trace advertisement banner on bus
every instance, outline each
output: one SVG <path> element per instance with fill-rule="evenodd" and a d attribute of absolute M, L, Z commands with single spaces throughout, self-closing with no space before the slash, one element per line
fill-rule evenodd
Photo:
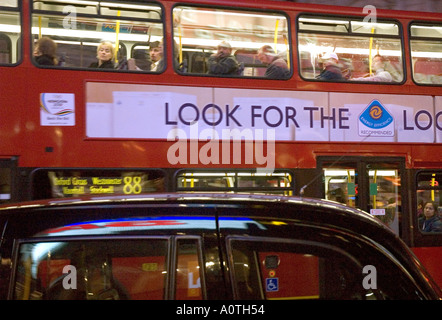
<path fill-rule="evenodd" d="M 439 99 L 439 107 L 434 109 L 434 97 L 428 96 L 316 92 L 298 91 L 254 90 L 219 88 L 208 89 L 204 88 L 98 83 L 87 83 L 87 115 L 86 124 L 87 136 L 91 138 L 166 139 L 170 141 L 178 139 L 189 140 L 254 140 L 273 138 L 269 132 L 273 129 L 275 141 L 309 141 L 410 142 L 433 143 L 442 141 L 442 112 Z"/>

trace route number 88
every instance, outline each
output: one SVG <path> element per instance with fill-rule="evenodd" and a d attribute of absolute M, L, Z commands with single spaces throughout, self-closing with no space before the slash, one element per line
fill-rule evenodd
<path fill-rule="evenodd" d="M 123 190 L 124 194 L 140 194 L 142 191 L 141 181 L 141 177 L 137 176 L 133 177 L 124 177 L 124 185 Z"/>

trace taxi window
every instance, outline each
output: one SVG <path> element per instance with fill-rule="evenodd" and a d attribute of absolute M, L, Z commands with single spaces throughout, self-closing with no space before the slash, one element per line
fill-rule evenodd
<path fill-rule="evenodd" d="M 399 25 L 393 21 L 365 22 L 361 20 L 341 17 L 326 17 L 302 15 L 298 19 L 298 39 L 299 61 L 301 77 L 307 80 L 334 81 L 358 81 L 382 83 L 400 82 L 404 81 L 403 70 L 402 45 Z"/>
<path fill-rule="evenodd" d="M 420 233 L 432 234 L 436 233 L 440 235 L 442 232 L 442 173 L 434 171 L 432 172 L 420 172 L 417 176 L 417 204 L 416 219 L 417 219 Z"/>
<path fill-rule="evenodd" d="M 19 5 L 16 0 L 10 1 L 2 1 L 0 4 L 0 65 L 7 65 L 16 64 L 21 58 L 21 33 Z"/>
<path fill-rule="evenodd" d="M 174 299 L 179 300 L 200 300 L 205 296 L 203 276 L 202 277 L 200 242 L 199 238 L 179 237 L 172 241 L 168 238 L 158 238 L 146 237 L 142 239 L 120 239 L 48 241 L 44 239 L 39 241 L 23 242 L 18 249 L 18 260 L 15 278 L 14 299 L 25 300 L 159 300 L 173 298 L 168 282 L 174 280 Z M 168 269 L 173 263 L 175 271 Z M 176 256 L 172 259 L 171 252 L 175 252 Z M 75 233 L 75 225 L 72 227 Z"/>
<path fill-rule="evenodd" d="M 348 235 L 334 231 L 330 235 L 323 229 L 321 234 L 327 236 L 322 239 L 318 238 L 314 241 L 276 238 L 270 237 L 242 238 L 238 236 L 231 236 L 227 238 L 228 246 L 230 253 L 231 278 L 234 288 L 234 298 L 239 299 L 292 300 L 385 300 L 396 299 L 406 296 L 410 299 L 423 299 L 412 282 L 408 274 L 404 273 L 400 263 L 384 246 L 370 244 Z"/>
<path fill-rule="evenodd" d="M 290 77 L 291 71 L 290 57 L 289 28 L 287 18 L 280 13 L 263 11 L 258 12 L 241 10 L 236 10 L 183 6 L 176 6 L 173 10 L 176 66 L 177 70 L 184 74 L 206 74 L 214 76 L 236 77 L 240 76 L 253 77 L 262 77 L 274 79 L 286 79 Z"/>
<path fill-rule="evenodd" d="M 306 248 L 301 245 L 290 245 L 280 242 L 270 243 L 260 242 L 258 247 L 258 242 L 242 241 L 232 241 L 232 253 L 235 293 L 239 299 L 293 300 L 330 299 L 365 299 L 365 294 L 362 285 L 357 289 L 362 280 L 355 264 L 348 258 L 325 248 Z"/>
<path fill-rule="evenodd" d="M 157 4 L 145 2 L 139 4 L 120 2 L 84 1 L 42 1 L 34 0 L 32 11 L 32 36 L 34 40 L 34 63 L 40 67 L 93 68 L 97 70 L 109 70 L 113 71 L 130 70 L 140 72 L 151 72 L 151 59 L 149 55 L 140 55 L 138 51 L 131 50 L 135 46 L 147 52 L 156 47 L 162 47 L 161 43 L 163 38 L 163 15 L 161 7 Z M 161 72 L 164 67 L 164 62 L 160 67 L 152 72 Z"/>
<path fill-rule="evenodd" d="M 18 260 L 14 284 L 14 299 L 29 300 L 123 300 L 129 299 L 138 300 L 157 300 L 165 298 L 168 271 L 167 262 L 168 243 L 167 239 L 147 239 L 141 240 L 123 239 L 113 240 L 43 241 L 21 244 L 18 250 Z"/>
<path fill-rule="evenodd" d="M 423 84 L 442 85 L 442 25 L 437 25 L 418 23 L 410 25 L 410 44 L 413 73 L 413 78 L 416 83 Z"/>
<path fill-rule="evenodd" d="M 201 300 L 203 297 L 202 282 L 202 268 L 201 268 L 199 247 L 197 239 L 179 239 L 177 245 L 177 254 L 175 299 L 178 300 Z"/>

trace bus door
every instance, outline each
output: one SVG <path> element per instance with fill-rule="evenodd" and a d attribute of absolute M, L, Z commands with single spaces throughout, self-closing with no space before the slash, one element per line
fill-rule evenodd
<path fill-rule="evenodd" d="M 343 203 L 352 207 L 359 208 L 370 213 L 383 222 L 397 234 L 401 236 L 403 228 L 408 227 L 400 224 L 408 224 L 408 221 L 401 221 L 402 203 L 401 185 L 402 177 L 405 167 L 405 158 L 359 157 L 352 157 L 318 157 L 318 168 L 322 171 L 323 177 L 322 194 L 323 198 Z"/>
<path fill-rule="evenodd" d="M 13 175 L 14 169 L 16 165 L 16 160 L 8 158 L 0 158 L 0 204 L 11 201 L 13 199 L 12 194 L 12 185 Z"/>

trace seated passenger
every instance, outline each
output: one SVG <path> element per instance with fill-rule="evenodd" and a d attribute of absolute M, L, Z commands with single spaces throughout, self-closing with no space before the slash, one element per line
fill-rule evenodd
<path fill-rule="evenodd" d="M 149 51 L 151 62 L 150 70 L 153 71 L 160 71 L 164 68 L 163 53 L 163 46 L 162 42 L 158 41 L 157 41 L 150 43 L 150 51 Z"/>
<path fill-rule="evenodd" d="M 268 45 L 265 45 L 259 49 L 257 56 L 259 60 L 263 63 L 267 65 L 267 68 L 264 76 L 271 79 L 287 79 L 290 75 L 290 71 L 288 67 L 287 62 L 277 54 L 274 51 L 272 47 Z"/>
<path fill-rule="evenodd" d="M 89 68 L 115 69 L 115 49 L 112 43 L 110 42 L 105 41 L 100 43 L 97 49 L 97 62 L 90 64 Z"/>
<path fill-rule="evenodd" d="M 133 56 L 135 63 L 136 67 L 140 70 L 150 70 L 151 63 L 152 63 L 149 56 L 144 50 L 138 49 L 139 50 L 134 50 Z"/>
<path fill-rule="evenodd" d="M 236 59 L 232 54 L 232 48 L 229 42 L 223 41 L 217 46 L 218 52 L 211 55 L 208 60 L 208 73 L 215 75 L 237 75 L 239 68 L 239 64 Z"/>
<path fill-rule="evenodd" d="M 419 219 L 419 223 L 420 227 L 423 232 L 442 232 L 442 222 L 439 217 L 438 213 L 437 206 L 434 202 L 428 201 L 424 204 L 423 211 L 424 216 L 420 218 Z"/>
<path fill-rule="evenodd" d="M 343 80 L 345 79 L 342 74 L 342 72 L 338 63 L 339 60 L 337 54 L 333 52 L 331 52 L 323 55 L 321 59 L 323 60 L 323 69 L 320 74 L 316 77 L 316 79 L 323 80 L 332 80 L 330 81 L 339 80 Z"/>
<path fill-rule="evenodd" d="M 58 64 L 58 61 L 56 57 L 57 45 L 53 40 L 47 37 L 42 37 L 37 41 L 35 45 L 33 54 L 36 62 L 40 65 L 51 65 L 53 66 Z"/>
<path fill-rule="evenodd" d="M 382 56 L 378 55 L 373 56 L 372 64 L 372 68 L 375 73 L 370 75 L 370 74 L 367 75 L 363 77 L 361 77 L 350 79 L 352 80 L 363 81 L 384 82 L 391 82 L 393 79 L 390 73 L 389 72 L 384 70 L 385 66 L 385 60 Z"/>

